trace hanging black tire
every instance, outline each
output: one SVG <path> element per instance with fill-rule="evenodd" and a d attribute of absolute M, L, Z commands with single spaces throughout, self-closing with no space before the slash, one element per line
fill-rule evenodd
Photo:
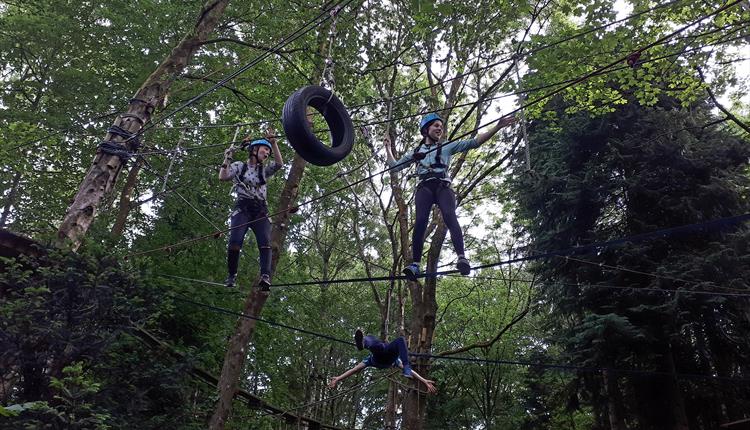
<path fill-rule="evenodd" d="M 331 91 L 320 86 L 313 85 L 304 87 L 298 90 L 289 97 L 284 105 L 282 116 L 282 122 L 286 137 L 288 141 L 299 155 L 307 161 L 318 166 L 329 166 L 345 158 L 352 151 L 354 139 L 354 128 L 350 117 L 344 105 Z M 331 146 L 326 145 L 316 137 L 307 120 L 307 106 L 310 106 L 320 112 L 325 119 L 329 129 L 332 142 Z"/>

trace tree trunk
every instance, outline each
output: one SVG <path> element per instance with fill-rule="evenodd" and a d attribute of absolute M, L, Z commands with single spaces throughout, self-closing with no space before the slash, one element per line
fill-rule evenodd
<path fill-rule="evenodd" d="M 437 305 L 435 292 L 436 292 L 437 277 L 430 277 L 423 280 L 424 284 L 421 290 L 418 285 L 412 291 L 412 315 L 410 326 L 409 348 L 410 352 L 429 354 L 431 350 L 436 318 Z M 404 428 L 411 430 L 421 430 L 423 426 L 423 417 L 425 416 L 427 396 L 420 393 L 418 389 L 407 391 L 404 399 L 403 416 Z M 433 234 L 426 265 L 425 272 L 433 272 L 437 271 L 440 253 L 447 233 L 447 229 L 441 218 L 434 234 Z M 427 360 L 419 359 L 412 364 L 419 374 L 426 378 L 429 376 L 429 364 Z"/>
<path fill-rule="evenodd" d="M 21 171 L 17 170 L 13 178 L 13 181 L 0 218 L 0 227 L 5 227 L 12 207 L 15 202 L 16 197 L 20 183 L 21 176 Z"/>
<path fill-rule="evenodd" d="M 616 376 L 613 376 L 610 371 L 606 370 L 603 373 L 604 382 L 607 395 L 609 419 L 611 430 L 627 430 L 624 420 L 624 417 L 621 411 L 621 407 L 623 399 L 618 385 Z"/>
<path fill-rule="evenodd" d="M 388 390 L 387 399 L 385 410 L 384 423 L 384 429 L 396 430 L 396 416 L 398 405 L 398 386 L 394 382 L 390 381 Z"/>
<path fill-rule="evenodd" d="M 146 80 L 129 104 L 126 114 L 120 115 L 113 124 L 131 133 L 137 133 L 149 122 L 154 109 L 162 104 L 172 84 L 183 70 L 201 44 L 213 30 L 230 0 L 209 0 L 204 6 L 192 31 L 186 35 L 170 54 Z M 58 230 L 58 237 L 60 245 L 69 241 L 73 249 L 77 249 L 91 224 L 103 199 L 113 190 L 124 163 L 118 156 L 97 151 L 92 164 L 81 185 Z M 108 132 L 104 140 L 123 145 L 125 138 Z M 124 145 L 129 152 L 137 151 L 135 141 L 131 140 Z"/>
<path fill-rule="evenodd" d="M 671 411 L 673 425 L 672 430 L 689 430 L 689 425 L 683 396 L 680 390 L 679 381 L 675 378 L 669 378 L 669 386 L 670 396 L 669 403 L 672 410 Z M 670 343 L 664 356 L 668 370 L 672 374 L 676 373 L 676 368 L 674 360 L 673 348 Z"/>
<path fill-rule="evenodd" d="M 139 158 L 130 170 L 121 194 L 117 216 L 111 231 L 111 235 L 116 238 L 121 236 L 125 228 L 127 218 L 131 209 L 131 196 L 137 182 L 137 177 L 143 163 Z"/>
<path fill-rule="evenodd" d="M 246 348 L 252 338 L 256 324 L 255 320 L 247 318 L 239 318 L 236 327 L 235 333 L 230 340 L 224 361 L 218 385 L 219 397 L 209 424 L 209 430 L 219 430 L 224 428 L 230 412 L 234 395 L 239 386 L 239 379 L 247 355 Z M 283 248 L 288 231 L 290 214 L 287 209 L 291 208 L 295 203 L 306 163 L 299 155 L 295 155 L 289 175 L 286 181 L 279 201 L 278 210 L 283 212 L 273 217 L 273 226 L 271 236 L 272 262 L 271 274 L 274 274 L 279 260 L 280 252 Z M 267 292 L 261 292 L 257 287 L 257 278 L 243 308 L 243 313 L 254 317 L 258 317 L 269 295 Z"/>

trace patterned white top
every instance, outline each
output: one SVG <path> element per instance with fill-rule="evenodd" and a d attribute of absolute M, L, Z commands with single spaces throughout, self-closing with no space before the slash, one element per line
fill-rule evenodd
<path fill-rule="evenodd" d="M 239 177 L 242 171 L 243 165 L 247 161 L 234 161 L 229 168 L 229 174 L 233 179 L 234 185 L 231 192 L 236 192 L 238 198 L 247 199 L 255 199 L 266 200 L 266 185 L 261 183 L 258 173 L 257 165 L 253 165 L 247 164 L 247 168 L 243 179 Z M 272 160 L 267 165 L 263 166 L 263 170 L 265 178 L 269 178 L 282 168 Z"/>

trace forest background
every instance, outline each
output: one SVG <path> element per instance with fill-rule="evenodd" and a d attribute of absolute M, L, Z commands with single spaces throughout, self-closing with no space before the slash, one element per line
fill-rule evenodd
<path fill-rule="evenodd" d="M 62 221 L 110 125 L 132 105 L 135 93 L 178 44 L 211 18 L 217 21 L 167 79 L 139 149 L 102 199 L 76 253 L 66 249 L 4 260 L 0 286 L 0 428 L 203 428 L 270 429 L 324 424 L 328 428 L 710 429 L 750 417 L 750 318 L 747 244 L 749 125 L 747 66 L 750 8 L 747 2 L 547 1 L 242 2 L 181 0 L 89 1 L 0 1 L 0 227 L 54 247 Z M 291 92 L 324 79 L 349 109 L 358 131 L 354 152 L 331 168 L 304 164 L 280 136 L 286 168 L 268 182 L 275 237 L 274 286 L 269 297 L 249 292 L 257 274 L 257 249 L 249 233 L 241 260 L 239 292 L 224 289 L 226 236 L 213 233 L 227 228 L 232 201 L 228 185 L 217 178 L 224 148 L 246 135 L 260 136 L 266 124 L 281 132 L 281 108 Z M 468 138 L 502 115 L 516 113 L 521 120 L 479 148 L 453 158 L 452 175 L 469 256 L 477 269 L 468 278 L 452 274 L 410 283 L 397 277 L 409 260 L 415 177 L 385 171 L 383 137 L 389 135 L 399 156 L 417 146 L 419 117 L 431 110 L 445 117 L 449 139 Z M 434 357 L 415 357 L 417 371 L 437 381 L 439 393 L 430 397 L 414 382 L 383 371 L 367 371 L 330 390 L 327 381 L 364 358 L 349 342 L 356 327 L 389 339 L 405 335 L 413 352 Z M 428 230 L 425 261 L 429 271 L 453 269 L 454 259 L 444 224 L 436 212 Z M 230 379 L 254 399 L 225 404 L 212 376 Z M 238 326 L 238 312 L 264 318 L 255 326 Z M 227 82 L 221 80 L 246 64 L 248 69 Z M 333 58 L 332 80 L 326 72 L 326 58 Z M 240 344 L 241 357 L 225 353 Z M 314 120 L 324 138 L 325 122 Z"/>

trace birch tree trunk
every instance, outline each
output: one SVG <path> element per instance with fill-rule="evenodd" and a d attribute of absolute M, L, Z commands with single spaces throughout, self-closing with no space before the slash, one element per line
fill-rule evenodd
<path fill-rule="evenodd" d="M 149 77 L 138 90 L 129 105 L 126 113 L 118 116 L 113 125 L 131 133 L 137 133 L 150 121 L 155 108 L 162 104 L 172 84 L 183 71 L 200 45 L 214 29 L 230 0 L 208 0 L 203 7 L 194 28 L 188 33 Z M 84 179 L 58 230 L 59 245 L 69 243 L 74 250 L 79 247 L 83 238 L 97 214 L 97 210 L 104 199 L 111 193 L 124 166 L 124 161 L 118 156 L 105 153 L 98 150 L 94 158 L 92 164 Z M 125 143 L 125 138 L 108 132 L 104 140 L 122 145 L 130 152 L 136 151 L 135 139 Z"/>

